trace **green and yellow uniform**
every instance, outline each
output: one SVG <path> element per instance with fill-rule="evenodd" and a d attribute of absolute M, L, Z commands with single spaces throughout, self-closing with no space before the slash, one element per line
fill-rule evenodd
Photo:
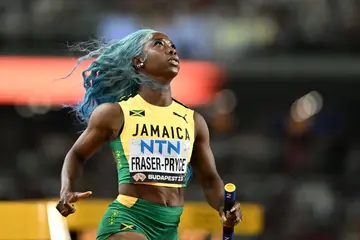
<path fill-rule="evenodd" d="M 109 144 L 116 158 L 118 173 L 118 183 L 144 184 L 177 188 L 185 187 L 191 174 L 190 162 L 195 135 L 194 122 L 194 111 L 174 100 L 168 107 L 155 106 L 148 103 L 138 94 L 118 103 L 122 109 L 124 117 L 124 125 L 118 138 Z M 142 233 L 150 240 L 158 240 L 162 239 L 173 240 L 178 239 L 177 229 L 183 209 L 182 207 L 169 207 L 155 204 L 141 199 L 123 195 L 119 195 L 115 201 L 111 203 L 100 223 L 97 239 L 102 240 L 117 232 L 126 231 L 132 231 Z"/>

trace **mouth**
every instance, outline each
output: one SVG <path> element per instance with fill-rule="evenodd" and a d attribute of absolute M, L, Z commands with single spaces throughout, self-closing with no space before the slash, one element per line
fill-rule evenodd
<path fill-rule="evenodd" d="M 169 58 L 169 60 L 168 60 L 171 65 L 175 66 L 179 66 L 180 62 L 178 58 L 176 57 L 171 57 L 173 58 Z"/>

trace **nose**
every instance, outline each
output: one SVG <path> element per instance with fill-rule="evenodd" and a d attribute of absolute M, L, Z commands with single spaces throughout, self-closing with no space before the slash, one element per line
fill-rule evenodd
<path fill-rule="evenodd" d="M 177 54 L 176 49 L 171 46 L 169 46 L 168 54 L 171 55 L 176 55 Z"/>

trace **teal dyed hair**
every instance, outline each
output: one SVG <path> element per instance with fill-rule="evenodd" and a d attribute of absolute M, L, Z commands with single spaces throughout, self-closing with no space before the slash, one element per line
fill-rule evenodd
<path fill-rule="evenodd" d="M 73 70 L 69 75 L 71 75 L 81 62 L 88 59 L 96 58 L 82 74 L 86 91 L 84 99 L 81 103 L 71 106 L 76 112 L 81 121 L 87 123 L 93 110 L 99 105 L 103 103 L 119 102 L 121 98 L 135 94 L 138 90 L 141 83 L 147 80 L 144 75 L 137 73 L 133 66 L 133 57 L 141 55 L 144 45 L 151 39 L 152 35 L 155 31 L 151 29 L 143 29 L 135 32 L 116 42 L 105 44 L 98 44 L 95 42 L 76 45 L 74 49 L 88 53 L 79 59 Z M 99 45 L 93 52 L 89 48 L 94 47 L 94 45 Z"/>

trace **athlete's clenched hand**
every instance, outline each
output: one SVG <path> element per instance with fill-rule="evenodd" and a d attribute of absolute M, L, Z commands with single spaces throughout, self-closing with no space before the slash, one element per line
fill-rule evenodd
<path fill-rule="evenodd" d="M 227 211 L 225 212 L 223 207 L 220 208 L 219 214 L 224 227 L 233 227 L 240 223 L 243 219 L 242 211 L 240 205 L 237 201 L 230 211 Z"/>
<path fill-rule="evenodd" d="M 57 205 L 56 208 L 60 213 L 62 216 L 66 217 L 76 211 L 76 209 L 73 204 L 81 199 L 83 199 L 88 197 L 93 193 L 90 191 L 86 191 L 88 192 L 67 192 L 62 194 L 60 200 Z"/>

